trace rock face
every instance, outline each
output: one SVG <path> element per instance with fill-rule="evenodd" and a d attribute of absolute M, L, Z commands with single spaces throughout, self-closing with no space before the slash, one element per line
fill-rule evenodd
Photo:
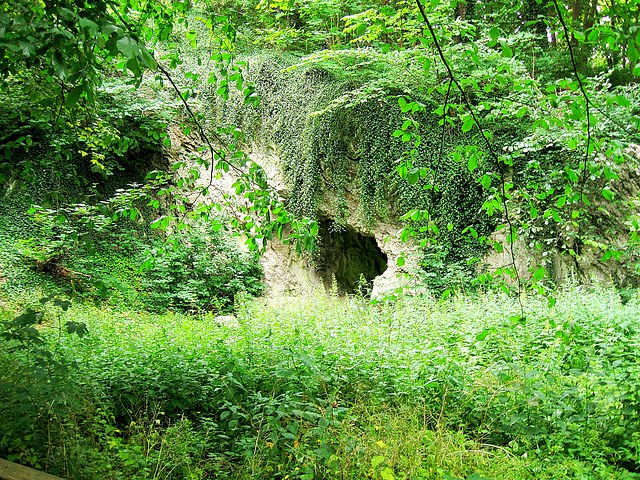
<path fill-rule="evenodd" d="M 319 231 L 316 252 L 298 254 L 294 245 L 286 242 L 290 232 L 283 231 L 283 239 L 271 239 L 261 259 L 269 295 L 304 295 L 319 291 L 334 291 L 339 294 L 370 293 L 374 297 L 380 297 L 406 287 L 420 287 L 419 268 L 420 250 L 414 243 L 399 241 L 399 233 L 403 227 L 401 220 L 392 217 L 383 221 L 368 222 L 360 209 L 358 182 L 354 182 L 346 186 L 341 202 L 328 184 L 323 184 L 317 212 Z M 520 281 L 530 278 L 536 268 L 543 266 L 556 285 L 571 281 L 583 283 L 596 282 L 620 286 L 635 285 L 632 258 L 622 258 L 601 263 L 602 247 L 598 242 L 585 242 L 572 255 L 567 244 L 573 227 L 567 226 L 563 232 L 561 226 L 550 245 L 548 241 L 542 249 L 536 248 L 534 240 L 520 236 L 513 246 L 514 256 L 502 230 L 494 233 L 489 237 L 488 245 L 498 240 L 505 248 L 500 252 L 489 248 L 477 271 L 491 273 L 501 268 L 515 265 Z M 197 183 L 208 185 L 212 178 L 209 190 L 210 200 L 219 201 L 224 198 L 224 214 L 236 216 L 246 200 L 234 196 L 231 186 L 235 179 L 231 174 L 223 174 L 199 167 L 201 176 Z M 254 145 L 250 157 L 264 169 L 271 187 L 284 197 L 289 194 L 275 148 Z M 183 135 L 177 127 L 170 130 L 172 145 L 167 154 L 173 161 L 180 160 L 186 161 L 189 168 L 193 168 L 193 155 L 204 155 L 198 153 L 199 139 Z M 640 183 L 640 171 L 629 168 L 620 173 L 616 193 L 628 199 L 637 196 Z M 627 251 L 628 237 L 616 234 L 608 241 Z M 619 222 L 625 217 L 623 212 L 600 211 L 596 214 Z M 637 158 L 640 148 L 629 152 Z M 515 283 L 515 279 L 506 277 L 507 283 Z M 339 216 L 341 220 L 338 226 L 335 221 Z"/>
<path fill-rule="evenodd" d="M 345 191 L 346 211 L 342 210 L 343 225 L 339 227 L 334 221 L 338 215 L 338 200 L 330 189 L 323 188 L 324 194 L 318 205 L 319 232 L 316 252 L 299 254 L 293 244 L 286 241 L 291 231 L 283 231 L 283 239 L 275 238 L 268 243 L 266 251 L 260 256 L 269 295 L 306 295 L 321 290 L 345 294 L 360 292 L 378 296 L 402 287 L 412 286 L 417 282 L 414 273 L 417 268 L 418 251 L 415 245 L 398 240 L 397 236 L 402 227 L 401 222 L 378 222 L 370 226 L 360 211 L 358 185 L 350 185 Z M 225 204 L 224 213 L 230 216 L 237 216 L 240 209 L 245 204 L 244 199 L 233 196 L 232 184 L 236 179 L 230 174 L 222 175 L 200 166 L 197 184 L 209 186 L 210 199 Z M 194 155 L 206 159 L 205 154 L 198 152 L 199 140 L 195 135 L 185 136 L 178 127 L 170 128 L 171 147 L 166 153 L 171 162 L 184 161 L 188 165 L 177 173 L 183 174 L 194 167 Z M 250 157 L 264 169 L 271 187 L 282 196 L 289 195 L 279 161 L 274 149 L 253 146 Z M 398 266 L 398 260 L 401 256 L 404 260 L 404 266 Z M 196 194 L 191 194 L 191 200 L 196 200 Z"/>

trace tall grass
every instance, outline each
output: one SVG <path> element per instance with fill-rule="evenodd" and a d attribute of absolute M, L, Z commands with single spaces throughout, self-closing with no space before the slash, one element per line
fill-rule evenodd
<path fill-rule="evenodd" d="M 40 327 L 45 345 L 23 345 L 17 339 L 0 342 L 0 399 L 0 455 L 72 478 L 340 478 L 424 479 L 463 478 L 639 478 L 640 405 L 638 354 L 640 301 L 635 296 L 623 305 L 616 291 L 575 289 L 559 294 L 554 308 L 548 308 L 546 299 L 524 298 L 525 318 L 521 317 L 517 301 L 494 293 L 439 302 L 429 298 L 413 298 L 372 305 L 359 298 L 340 300 L 328 297 L 279 299 L 271 304 L 246 303 L 235 317 L 153 315 L 77 305 L 65 312 L 49 306 Z M 61 326 L 69 320 L 87 325 L 88 336 L 69 335 Z"/>

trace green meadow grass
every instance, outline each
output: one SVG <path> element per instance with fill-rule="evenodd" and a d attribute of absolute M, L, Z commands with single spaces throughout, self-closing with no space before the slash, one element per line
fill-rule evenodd
<path fill-rule="evenodd" d="M 236 317 L 156 315 L 79 304 L 66 311 L 47 303 L 39 330 L 44 344 L 29 344 L 17 337 L 0 344 L 0 456 L 70 478 L 177 479 L 231 478 L 440 479 L 638 479 L 640 434 L 639 300 L 634 296 L 624 304 L 615 290 L 574 289 L 558 295 L 552 309 L 543 298 L 523 298 L 521 303 L 496 293 L 438 301 L 428 298 L 410 298 L 372 305 L 359 298 L 292 298 L 244 304 Z M 86 324 L 89 333 L 82 337 L 65 331 L 66 321 Z M 5 311 L 3 329 L 8 332 L 15 313 Z"/>

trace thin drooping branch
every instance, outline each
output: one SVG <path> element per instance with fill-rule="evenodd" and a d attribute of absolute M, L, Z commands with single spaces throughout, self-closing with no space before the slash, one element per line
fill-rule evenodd
<path fill-rule="evenodd" d="M 206 188 L 212 187 L 213 181 L 213 177 L 215 168 L 216 155 L 222 159 L 239 175 L 243 173 L 242 170 L 225 159 L 226 155 L 230 153 L 229 149 L 221 138 L 215 132 L 213 135 L 222 148 L 222 150 L 215 148 L 212 144 L 197 116 L 192 110 L 188 103 L 180 91 L 179 87 L 175 83 L 173 79 L 167 70 L 159 64 L 157 64 L 158 68 L 169 81 L 181 100 L 187 111 L 197 128 L 202 141 L 206 143 L 210 152 L 211 159 L 209 184 Z M 202 189 L 194 201 L 195 203 L 202 194 Z"/>
<path fill-rule="evenodd" d="M 584 190 L 589 174 L 588 162 L 590 154 L 591 133 L 590 122 L 590 101 L 581 78 L 579 74 L 571 40 L 569 36 L 569 32 L 564 20 L 559 6 L 557 0 L 553 0 L 553 2 L 563 29 L 569 50 L 573 71 L 579 85 L 580 90 L 585 102 L 587 122 L 587 142 L 586 146 L 582 177 L 579 191 L 581 200 L 584 201 Z M 581 224 L 578 228 L 578 239 L 580 239 L 581 233 Z"/>
<path fill-rule="evenodd" d="M 515 235 L 515 231 L 509 215 L 507 203 L 507 196 L 504 175 L 500 161 L 479 120 L 463 88 L 457 79 L 451 67 L 444 54 L 437 37 L 420 0 L 415 0 L 418 8 L 427 26 L 435 46 L 436 46 L 439 56 L 449 75 L 450 82 L 453 82 L 459 90 L 462 97 L 468 110 L 472 116 L 474 122 L 487 146 L 489 154 L 496 163 L 501 185 L 501 194 L 504 213 L 509 230 L 508 243 L 510 243 L 511 264 L 518 288 L 518 300 L 522 316 L 524 309 L 520 297 L 522 290 L 522 284 L 516 264 L 514 247 Z M 446 115 L 446 104 L 444 105 Z"/>
<path fill-rule="evenodd" d="M 157 68 L 167 79 L 182 102 L 189 115 L 195 124 L 197 128 L 202 141 L 207 144 L 211 156 L 210 175 L 209 182 L 207 186 L 199 190 L 197 197 L 193 201 L 194 204 L 202 196 L 203 192 L 213 185 L 214 171 L 216 168 L 216 155 L 239 175 L 243 175 L 243 171 L 226 159 L 226 155 L 232 155 L 225 142 L 214 132 L 211 133 L 222 149 L 216 149 L 213 145 L 198 118 L 191 108 L 170 74 L 160 63 L 156 61 Z M 134 36 L 138 42 L 138 36 L 135 27 L 131 27 L 128 23 L 116 9 L 114 9 L 119 19 Z"/>

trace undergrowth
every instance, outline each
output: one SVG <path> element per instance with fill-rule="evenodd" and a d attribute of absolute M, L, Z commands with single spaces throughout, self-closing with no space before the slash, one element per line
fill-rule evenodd
<path fill-rule="evenodd" d="M 296 299 L 271 305 L 244 303 L 235 317 L 154 315 L 74 305 L 52 300 L 25 316 L 8 310 L 3 313 L 0 350 L 0 456 L 70 478 L 228 478 L 567 479 L 638 478 L 640 428 L 638 412 L 638 297 L 630 297 L 624 305 L 616 291 L 575 289 L 559 295 L 553 309 L 543 299 L 525 298 L 526 320 L 514 315 L 519 309 L 512 299 L 491 293 L 439 302 L 426 297 L 372 305 L 358 298 L 341 301 L 331 298 Z"/>

